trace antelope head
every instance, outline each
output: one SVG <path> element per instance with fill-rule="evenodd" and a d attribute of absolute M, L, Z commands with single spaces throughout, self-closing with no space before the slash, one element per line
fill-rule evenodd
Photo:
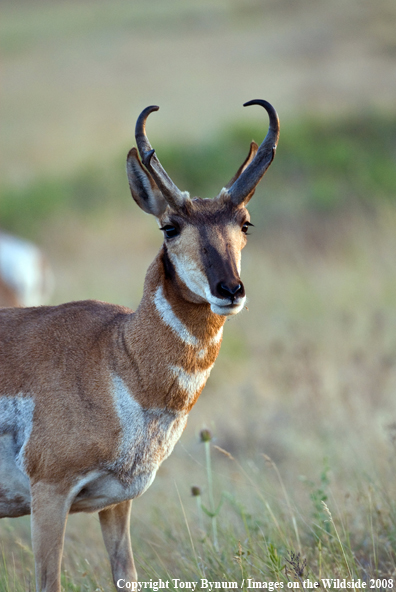
<path fill-rule="evenodd" d="M 138 149 L 132 148 L 127 157 L 127 174 L 132 195 L 137 204 L 146 212 L 155 216 L 164 235 L 164 257 L 182 285 L 184 298 L 191 302 L 208 303 L 214 313 L 225 316 L 237 314 L 243 307 L 246 299 L 244 286 L 240 278 L 241 249 L 246 245 L 246 234 L 251 223 L 246 205 L 253 195 L 256 187 L 273 160 L 279 135 L 279 121 L 275 109 L 265 100 L 253 100 L 243 105 L 261 105 L 266 109 L 270 121 L 268 133 L 260 146 L 252 141 L 248 156 L 235 175 L 214 199 L 190 198 L 189 193 L 180 191 L 170 178 L 162 166 L 146 135 L 145 128 L 147 118 L 150 113 L 159 110 L 158 106 L 150 106 L 143 110 L 137 121 L 135 135 Z"/>

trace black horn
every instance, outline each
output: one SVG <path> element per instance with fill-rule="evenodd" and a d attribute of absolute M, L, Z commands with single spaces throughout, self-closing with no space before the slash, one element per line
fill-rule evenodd
<path fill-rule="evenodd" d="M 279 134 L 280 125 L 277 113 L 271 104 L 267 101 L 258 99 L 247 102 L 243 106 L 259 105 L 265 108 L 269 116 L 270 125 L 266 137 L 258 149 L 256 154 L 252 160 L 230 187 L 226 189 L 230 200 L 236 205 L 243 203 L 247 203 L 252 196 L 257 185 L 270 165 L 275 155 Z"/>
<path fill-rule="evenodd" d="M 137 120 L 135 130 L 135 136 L 137 145 L 142 162 L 145 167 L 149 172 L 168 203 L 173 207 L 177 208 L 182 206 L 185 201 L 189 196 L 189 193 L 180 191 L 170 178 L 162 166 L 151 145 L 145 132 L 146 120 L 150 113 L 160 110 L 158 106 L 153 105 L 147 107 L 142 111 Z"/>

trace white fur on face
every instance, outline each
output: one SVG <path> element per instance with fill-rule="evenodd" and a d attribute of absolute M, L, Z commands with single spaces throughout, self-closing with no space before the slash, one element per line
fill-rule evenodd
<path fill-rule="evenodd" d="M 169 257 L 176 270 L 177 275 L 192 293 L 200 297 L 205 301 L 209 301 L 208 298 L 211 293 L 208 281 L 199 264 L 196 260 L 191 257 L 189 253 L 185 253 L 177 254 L 169 250 L 168 251 Z"/>
<path fill-rule="evenodd" d="M 212 312 L 219 315 L 228 316 L 232 316 L 238 314 L 243 308 L 245 304 L 246 300 L 246 295 L 240 298 L 232 304 L 224 304 L 225 300 L 216 298 L 212 296 L 210 302 Z"/>
<path fill-rule="evenodd" d="M 181 235 L 168 244 L 167 252 L 179 278 L 185 285 L 198 299 L 210 304 L 212 312 L 225 316 L 237 314 L 244 306 L 246 297 L 237 298 L 233 303 L 226 298 L 217 297 L 212 294 L 204 263 L 201 254 L 201 249 L 204 249 L 204 245 L 200 240 L 199 230 L 195 227 L 187 225 L 183 229 Z M 208 234 L 208 238 L 220 253 L 224 252 L 224 256 L 231 254 L 230 245 L 235 245 L 233 256 L 235 260 L 235 265 L 239 275 L 241 264 L 241 249 L 245 243 L 244 238 L 240 237 L 241 231 L 237 225 L 231 224 L 226 228 L 220 227 L 213 227 Z"/>
<path fill-rule="evenodd" d="M 234 315 L 241 311 L 244 306 L 246 299 L 246 295 L 231 304 L 225 299 L 215 297 L 211 292 L 208 280 L 195 260 L 191 259 L 188 254 L 178 255 L 172 252 L 168 252 L 171 261 L 175 268 L 177 274 L 180 279 L 192 293 L 201 298 L 210 304 L 212 312 L 220 315 L 227 316 Z"/>

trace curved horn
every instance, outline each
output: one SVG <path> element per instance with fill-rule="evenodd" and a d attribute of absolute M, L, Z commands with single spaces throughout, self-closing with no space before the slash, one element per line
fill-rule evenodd
<path fill-rule="evenodd" d="M 135 136 L 137 145 L 141 158 L 143 164 L 149 172 L 168 203 L 173 207 L 177 208 L 181 206 L 190 195 L 186 192 L 181 192 L 168 175 L 162 166 L 146 135 L 145 128 L 147 117 L 154 111 L 158 111 L 159 107 L 154 105 L 145 108 L 138 117 L 135 129 Z"/>
<path fill-rule="evenodd" d="M 275 155 L 279 134 L 279 121 L 277 113 L 270 103 L 264 100 L 251 100 L 243 106 L 259 105 L 265 108 L 269 116 L 270 123 L 266 137 L 260 146 L 254 158 L 235 181 L 230 188 L 226 190 L 231 201 L 236 205 L 243 203 L 247 203 L 252 196 L 257 185 L 270 165 Z"/>

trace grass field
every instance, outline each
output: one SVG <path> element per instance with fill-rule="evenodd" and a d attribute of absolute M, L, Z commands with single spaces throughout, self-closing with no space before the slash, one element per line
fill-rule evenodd
<path fill-rule="evenodd" d="M 1 0 L 0 45 L 2 56 L 2 104 L 0 146 L 0 179 L 21 187 L 39 174 L 69 172 L 87 162 L 107 163 L 122 147 L 125 152 L 129 149 L 137 113 L 148 104 L 159 104 L 161 109 L 150 132 L 151 140 L 204 139 L 230 123 L 247 118 L 256 125 L 256 113 L 243 111 L 242 104 L 249 99 L 263 97 L 272 102 L 279 111 L 283 123 L 297 114 L 321 113 L 327 115 L 370 113 L 378 109 L 393 111 L 396 86 L 394 71 L 396 10 L 394 0 L 377 0 L 375 4 L 367 0 L 316 0 L 188 0 L 81 0 L 55 1 Z"/>
<path fill-rule="evenodd" d="M 137 307 L 145 273 L 162 240 L 154 221 L 140 212 L 129 196 L 123 167 L 135 116 L 144 105 L 159 101 L 162 109 L 150 119 L 150 136 L 164 165 L 181 188 L 204 196 L 215 194 L 240 165 L 251 139 L 262 140 L 268 120 L 258 108 L 243 111 L 239 104 L 255 95 L 269 97 L 284 114 L 278 155 L 250 206 L 254 229 L 243 255 L 242 276 L 248 293 L 248 309 L 227 323 L 221 353 L 206 387 L 172 456 L 164 463 L 148 493 L 134 502 L 131 529 L 139 580 L 241 581 L 294 582 L 332 577 L 383 580 L 396 578 L 396 489 L 395 466 L 396 426 L 396 206 L 396 121 L 394 113 L 394 3 L 381 0 L 375 7 L 365 1 L 346 4 L 302 1 L 292 9 L 287 2 L 166 2 L 96 2 L 93 18 L 91 2 L 3 2 L 0 38 L 4 59 L 4 105 L 0 151 L 2 168 L 0 211 L 1 227 L 37 241 L 48 254 L 57 280 L 53 303 L 82 298 L 95 298 Z M 64 591 L 112 590 L 110 572 L 96 514 L 70 517 L 65 542 L 62 583 Z M 23 592 L 35 589 L 29 518 L 0 520 L 0 592 Z M 209 429 L 214 437 L 207 445 L 199 441 L 202 428 Z M 192 485 L 202 489 L 199 498 L 191 496 Z M 207 449 L 212 455 L 208 480 Z"/>
<path fill-rule="evenodd" d="M 172 457 L 164 464 L 149 492 L 135 502 L 132 524 L 133 543 L 141 580 L 179 578 L 191 581 L 203 576 L 213 580 L 242 581 L 243 577 L 271 581 L 298 581 L 290 553 L 300 553 L 307 561 L 306 578 L 335 577 L 394 578 L 396 534 L 394 453 L 395 437 L 396 338 L 395 331 L 396 270 L 394 265 L 396 214 L 391 204 L 378 207 L 374 216 L 356 212 L 328 217 L 307 214 L 294 225 L 289 222 L 270 228 L 256 226 L 244 254 L 243 275 L 249 298 L 248 309 L 226 324 L 221 354 L 207 386 Z M 71 230 L 71 221 L 51 229 L 55 252 L 67 244 L 58 261 L 71 261 L 63 266 L 65 291 L 104 296 L 119 292 L 120 299 L 136 306 L 145 270 L 159 240 L 148 219 L 132 216 L 74 225 L 79 248 L 58 234 Z M 108 590 L 110 578 L 96 515 L 70 518 L 65 547 L 64 590 Z M 4 567 L 0 580 L 0 590 L 27 590 L 33 571 L 28 518 L 1 520 L 0 529 Z M 204 426 L 213 431 L 212 460 L 215 505 L 224 500 L 216 518 L 220 551 L 214 550 L 211 520 L 203 511 L 200 516 L 190 490 L 192 485 L 201 487 L 204 507 L 210 508 L 204 449 L 198 434 Z M 111 271 L 99 273 L 105 261 L 114 262 Z M 321 502 L 325 501 L 332 514 L 332 522 Z M 233 459 L 214 447 L 225 449 Z"/>

